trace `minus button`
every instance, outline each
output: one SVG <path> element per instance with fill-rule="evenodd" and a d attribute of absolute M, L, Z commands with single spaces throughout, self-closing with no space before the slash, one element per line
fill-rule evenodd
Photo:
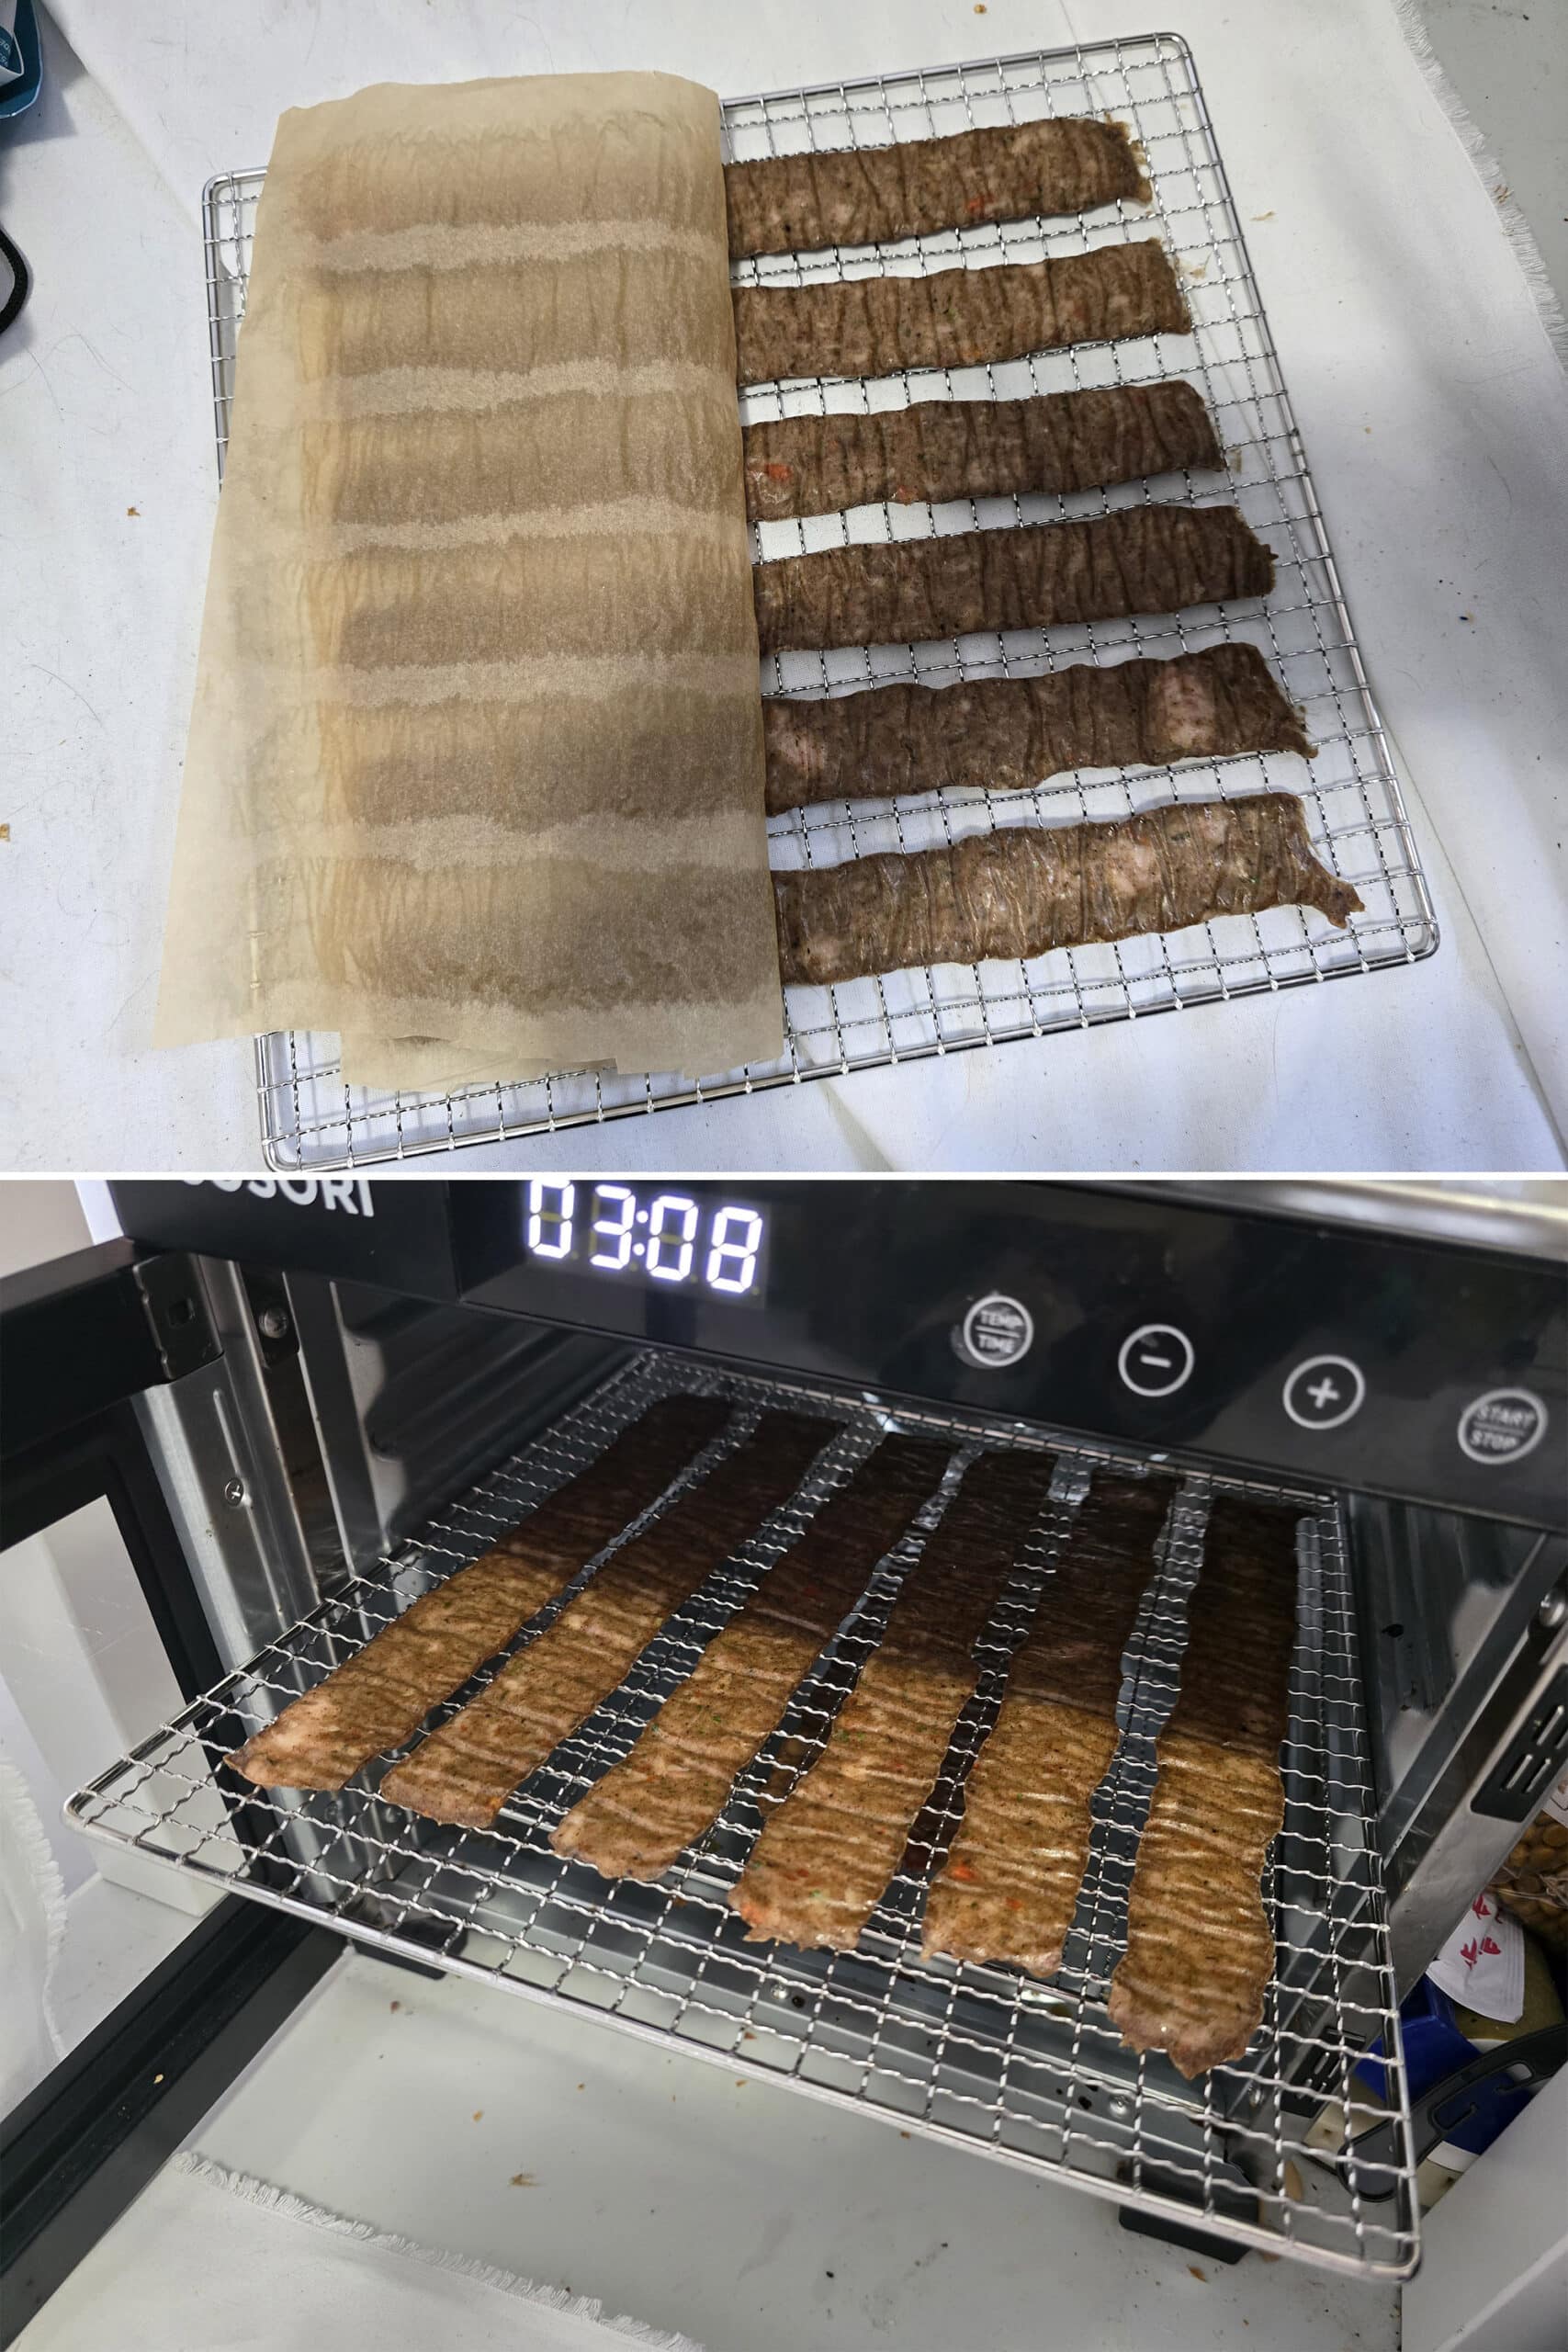
<path fill-rule="evenodd" d="M 1137 1396 L 1155 1399 L 1176 1393 L 1191 1375 L 1196 1358 L 1189 1338 L 1178 1327 L 1152 1324 L 1137 1328 L 1122 1343 L 1118 1357 L 1118 1369 L 1122 1384 Z"/>

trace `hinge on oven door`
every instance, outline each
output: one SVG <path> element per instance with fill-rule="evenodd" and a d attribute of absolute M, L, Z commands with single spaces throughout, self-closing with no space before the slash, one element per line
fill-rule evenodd
<path fill-rule="evenodd" d="M 198 1261 L 184 1251 L 151 1252 L 119 1238 L 0 1279 L 0 1382 L 6 1398 L 0 1450 L 9 1458 L 55 1440 L 107 1410 L 218 1360 L 223 1352 Z"/>
<path fill-rule="evenodd" d="M 129 1271 L 141 1302 L 164 1378 L 170 1382 L 217 1360 L 222 1352 L 198 1261 L 183 1253 L 163 1253 L 140 1260 Z"/>

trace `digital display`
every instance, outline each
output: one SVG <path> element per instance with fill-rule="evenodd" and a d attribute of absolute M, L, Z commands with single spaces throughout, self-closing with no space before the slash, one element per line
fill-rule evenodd
<path fill-rule="evenodd" d="M 530 1263 L 558 1262 L 573 1271 L 638 1282 L 644 1278 L 671 1288 L 756 1303 L 762 1299 L 766 1234 L 764 1216 L 754 1207 L 705 1198 L 702 1202 L 674 1190 L 638 1189 L 616 1182 L 534 1179 L 527 1182 L 525 1238 Z"/>

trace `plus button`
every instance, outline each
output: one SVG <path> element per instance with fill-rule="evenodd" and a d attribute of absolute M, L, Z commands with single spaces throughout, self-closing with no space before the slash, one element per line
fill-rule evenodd
<path fill-rule="evenodd" d="M 1281 1400 L 1285 1413 L 1298 1427 L 1320 1433 L 1338 1428 L 1357 1415 L 1366 1396 L 1366 1382 L 1359 1367 L 1348 1358 L 1321 1354 L 1296 1364 L 1284 1383 Z"/>

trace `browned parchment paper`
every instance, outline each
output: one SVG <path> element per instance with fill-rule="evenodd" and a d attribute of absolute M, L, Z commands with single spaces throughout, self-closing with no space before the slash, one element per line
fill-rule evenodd
<path fill-rule="evenodd" d="M 291 1026 L 346 1031 L 349 1059 L 383 1084 L 598 1065 L 703 1075 L 778 1053 L 782 1006 L 764 823 L 762 746 L 716 97 L 672 76 L 626 74 L 373 89 L 281 118 L 261 204 L 191 721 L 157 1031 L 162 1044 Z"/>

